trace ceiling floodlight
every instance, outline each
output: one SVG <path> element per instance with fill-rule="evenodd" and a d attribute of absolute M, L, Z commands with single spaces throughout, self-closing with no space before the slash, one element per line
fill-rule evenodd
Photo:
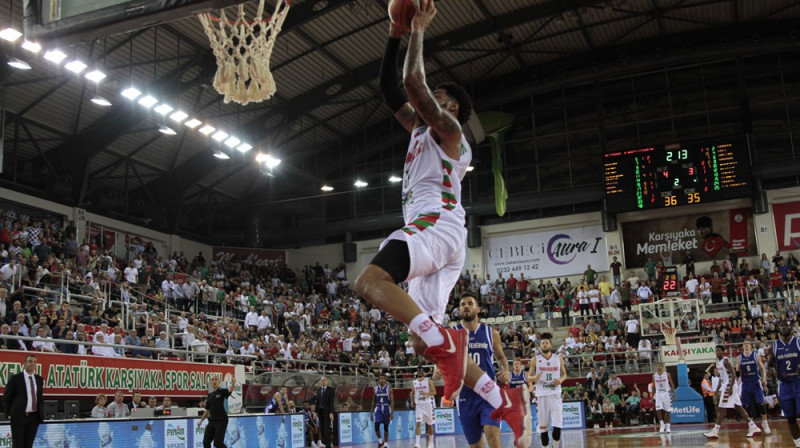
<path fill-rule="evenodd" d="M 131 100 L 133 100 L 140 96 L 143 93 L 137 89 L 133 87 L 129 87 L 129 88 L 124 89 L 121 93 L 122 96 Z"/>
<path fill-rule="evenodd" d="M 242 142 L 237 138 L 235 137 L 231 137 L 225 141 L 224 144 L 230 148 L 234 148 Z"/>
<path fill-rule="evenodd" d="M 279 165 L 281 163 L 281 159 L 276 158 L 270 155 L 266 155 L 266 159 L 264 162 L 267 167 L 267 168 L 272 169 Z"/>
<path fill-rule="evenodd" d="M 368 186 L 368 183 L 361 180 L 356 180 L 354 184 L 355 187 L 362 188 Z"/>
<path fill-rule="evenodd" d="M 68 56 L 61 51 L 56 49 L 57 50 L 51 50 L 45 53 L 44 58 L 54 63 L 59 64 Z"/>
<path fill-rule="evenodd" d="M 471 172 L 476 168 L 473 166 L 468 166 L 466 170 L 467 172 Z"/>
<path fill-rule="evenodd" d="M 158 103 L 157 99 L 149 95 L 146 95 L 138 100 L 138 103 L 143 106 L 147 108 L 149 108 Z"/>
<path fill-rule="evenodd" d="M 226 160 L 230 159 L 230 156 L 222 151 L 216 150 L 213 155 L 215 157 L 222 160 Z"/>
<path fill-rule="evenodd" d="M 201 121 L 194 118 L 192 118 L 184 123 L 184 125 L 192 129 L 193 129 L 202 124 L 202 122 Z"/>
<path fill-rule="evenodd" d="M 107 75 L 101 71 L 97 70 L 93 70 L 84 75 L 85 78 L 96 83 L 98 83 L 107 77 Z"/>
<path fill-rule="evenodd" d="M 21 32 L 13 28 L 9 27 L 0 31 L 0 38 L 1 38 L 10 42 L 14 42 L 22 36 Z"/>
<path fill-rule="evenodd" d="M 209 125 L 205 125 L 199 129 L 199 131 L 201 134 L 208 135 L 215 131 L 216 129 L 213 127 Z M 188 121 L 187 124 L 188 126 Z"/>
<path fill-rule="evenodd" d="M 162 124 L 162 125 L 159 126 L 159 132 L 166 135 L 176 135 L 177 133 L 174 129 L 168 126 Z"/>
<path fill-rule="evenodd" d="M 334 187 L 328 185 L 324 185 L 321 187 L 321 191 L 325 192 L 329 192 L 334 190 Z"/>
<path fill-rule="evenodd" d="M 178 123 L 180 123 L 184 121 L 188 116 L 189 115 L 184 112 L 179 110 L 174 112 L 168 117 L 172 120 Z"/>
<path fill-rule="evenodd" d="M 24 41 L 21 47 L 26 50 L 34 53 L 38 53 L 42 49 L 41 45 L 35 42 L 27 41 L 28 40 Z"/>
<path fill-rule="evenodd" d="M 396 176 L 392 175 L 388 180 L 393 183 L 401 182 L 402 180 L 401 178 Z"/>
<path fill-rule="evenodd" d="M 93 103 L 100 106 L 105 107 L 109 107 L 113 104 L 107 99 L 99 95 L 95 95 L 89 100 Z"/>
<path fill-rule="evenodd" d="M 73 60 L 66 64 L 65 67 L 68 70 L 73 72 L 77 74 L 79 74 L 85 70 L 88 66 L 83 62 L 79 60 Z"/>
<path fill-rule="evenodd" d="M 220 142 L 226 139 L 226 138 L 230 135 L 225 132 L 221 130 L 213 134 L 212 137 L 213 140 Z"/>
<path fill-rule="evenodd" d="M 166 104 L 161 104 L 154 108 L 154 111 L 158 113 L 163 116 L 175 109 Z"/>
<path fill-rule="evenodd" d="M 9 57 L 7 64 L 12 67 L 17 69 L 24 70 L 30 70 L 31 66 L 25 61 L 21 59 L 13 57 L 11 57 L 10 59 Z"/>
<path fill-rule="evenodd" d="M 245 153 L 249 151 L 253 149 L 252 145 L 245 143 L 243 143 L 236 148 L 239 152 Z"/>

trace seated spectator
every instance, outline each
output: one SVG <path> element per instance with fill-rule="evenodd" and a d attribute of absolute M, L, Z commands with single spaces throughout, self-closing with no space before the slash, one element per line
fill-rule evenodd
<path fill-rule="evenodd" d="M 106 395 L 102 393 L 98 393 L 95 400 L 96 404 L 91 411 L 91 418 L 107 418 L 107 413 L 106 404 L 107 400 Z"/>
<path fill-rule="evenodd" d="M 149 397 L 147 404 L 147 408 L 149 408 L 154 409 L 158 407 L 157 398 L 155 397 Z"/>
<path fill-rule="evenodd" d="M 130 416 L 130 411 L 127 405 L 123 402 L 124 398 L 124 392 L 120 390 L 115 393 L 115 401 L 108 405 L 106 410 L 108 418 L 122 418 Z"/>
<path fill-rule="evenodd" d="M 38 328 L 38 333 L 36 337 L 37 340 L 33 341 L 32 345 L 33 349 L 37 351 L 55 353 L 56 349 L 55 345 L 52 341 L 52 338 L 46 336 L 46 328 L 42 326 Z"/>
<path fill-rule="evenodd" d="M 171 401 L 171 397 L 164 397 L 160 406 L 156 407 L 154 415 L 159 416 L 167 416 L 171 415 L 172 410 Z"/>
<path fill-rule="evenodd" d="M 101 346 L 94 345 L 92 348 L 92 354 L 97 356 L 112 357 L 120 357 L 113 347 Z M 95 333 L 95 338 L 94 342 L 99 343 L 106 343 L 105 339 L 106 335 L 101 332 Z"/>
<path fill-rule="evenodd" d="M 624 422 L 626 425 L 630 425 L 631 418 L 636 417 L 639 413 L 640 408 L 639 406 L 641 399 L 638 392 L 638 386 L 625 401 L 625 405 Z"/>
<path fill-rule="evenodd" d="M 642 414 L 642 419 L 644 424 L 650 424 L 654 423 L 654 419 L 655 405 L 653 399 L 648 395 L 650 394 L 646 391 L 642 393 L 642 397 L 639 403 L 640 410 Z"/>
<path fill-rule="evenodd" d="M 146 336 L 142 336 L 141 341 L 141 345 L 135 348 L 132 353 L 132 357 L 139 359 L 158 359 L 158 355 L 156 351 L 150 349 L 155 347 L 155 343 Z"/>
<path fill-rule="evenodd" d="M 616 408 L 609 397 L 606 397 L 603 401 L 602 410 L 605 422 L 605 428 L 613 428 L 613 420 L 614 422 Z"/>
<path fill-rule="evenodd" d="M 27 347 L 24 341 L 18 339 L 10 338 L 0 338 L 0 349 L 19 350 L 27 350 Z M 14 321 L 13 325 L 3 324 L 0 333 L 3 335 L 13 336 L 17 336 L 18 323 Z"/>
<path fill-rule="evenodd" d="M 592 421 L 594 424 L 594 429 L 599 429 L 601 420 L 603 422 L 603 410 L 601 405 L 596 400 L 592 400 L 589 409 L 589 411 L 592 417 Z"/>

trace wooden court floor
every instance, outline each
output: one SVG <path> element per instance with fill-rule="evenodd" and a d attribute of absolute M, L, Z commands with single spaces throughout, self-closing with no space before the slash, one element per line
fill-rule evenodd
<path fill-rule="evenodd" d="M 785 420 L 770 420 L 772 431 L 770 435 L 763 434 L 750 439 L 746 438 L 747 426 L 743 423 L 726 423 L 720 431 L 720 438 L 715 440 L 707 439 L 703 434 L 713 426 L 700 424 L 673 425 L 671 434 L 659 434 L 655 426 L 642 426 L 626 428 L 574 430 L 564 431 L 562 435 L 561 448 L 618 448 L 641 447 L 694 447 L 747 448 L 793 448 L 794 444 L 792 440 Z M 435 438 L 435 448 L 468 448 L 466 440 L 461 436 L 443 436 Z M 411 448 L 415 445 L 413 438 L 399 441 L 389 441 L 388 448 Z M 502 438 L 503 447 L 513 447 L 513 437 L 505 433 Z M 539 436 L 535 434 L 531 448 L 541 448 Z M 377 444 L 355 445 L 354 448 L 375 448 Z M 423 436 L 421 446 L 425 448 L 425 437 Z"/>

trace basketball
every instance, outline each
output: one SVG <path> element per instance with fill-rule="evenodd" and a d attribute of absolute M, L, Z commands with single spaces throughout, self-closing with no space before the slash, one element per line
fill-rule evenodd
<path fill-rule="evenodd" d="M 416 5 L 415 7 L 416 0 L 390 0 L 388 7 L 388 11 L 391 22 L 399 26 L 406 33 L 411 32 L 411 23 L 416 11 Z"/>

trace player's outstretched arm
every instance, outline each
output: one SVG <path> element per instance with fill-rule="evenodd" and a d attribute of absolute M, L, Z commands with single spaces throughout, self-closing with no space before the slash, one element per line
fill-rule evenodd
<path fill-rule="evenodd" d="M 382 61 L 379 82 L 380 90 L 384 100 L 392 110 L 396 118 L 407 131 L 412 132 L 414 128 L 418 126 L 418 118 L 413 107 L 409 104 L 402 86 L 399 74 L 398 64 L 400 43 L 403 32 L 400 28 L 393 24 L 390 24 L 389 36 Z"/>
<path fill-rule="evenodd" d="M 412 30 L 405 61 L 403 84 L 411 104 L 420 118 L 432 128 L 440 140 L 440 146 L 450 158 L 458 160 L 460 156 L 462 129 L 455 116 L 442 109 L 427 84 L 424 69 L 423 48 L 424 33 L 437 13 L 433 0 L 419 0 L 419 5 L 412 22 Z"/>
<path fill-rule="evenodd" d="M 493 328 L 492 329 L 493 349 L 495 356 L 498 369 L 496 376 L 497 381 L 501 383 L 510 383 L 510 374 L 509 363 L 502 346 L 500 334 L 497 329 Z"/>

